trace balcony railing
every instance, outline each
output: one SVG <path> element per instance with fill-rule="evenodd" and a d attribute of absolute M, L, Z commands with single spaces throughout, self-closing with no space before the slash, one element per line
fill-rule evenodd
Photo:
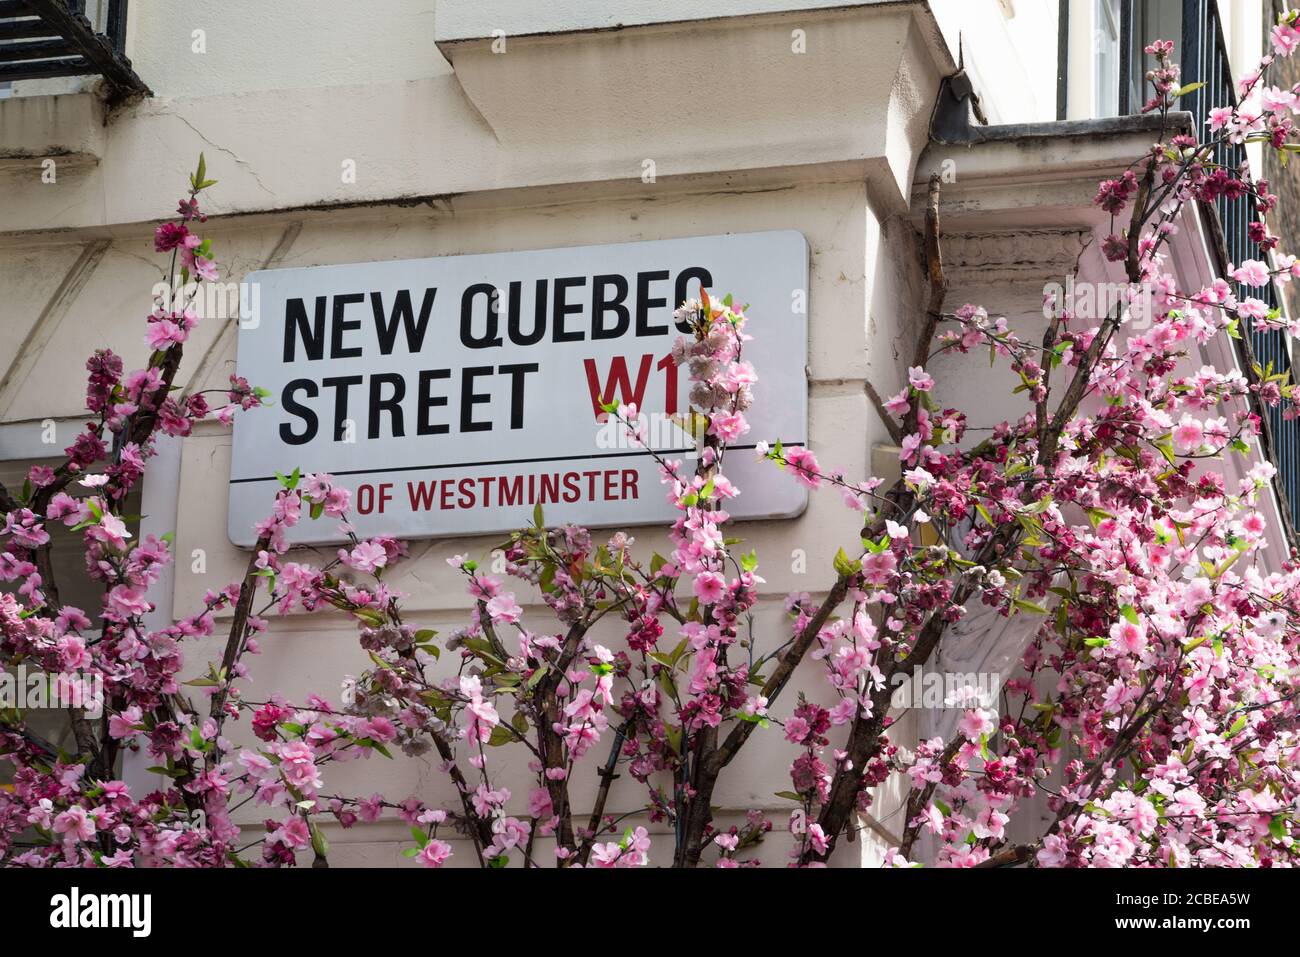
<path fill-rule="evenodd" d="M 1178 106 L 1194 115 L 1198 137 L 1206 134 L 1210 109 L 1238 101 L 1235 80 L 1230 67 L 1216 0 L 1182 0 L 1181 34 L 1174 58 L 1181 66 L 1183 85 L 1204 81 L 1204 86 L 1183 96 Z M 1279 472 L 1278 489 L 1293 529 L 1300 514 L 1300 420 L 1285 420 L 1281 407 L 1263 407 L 1259 408 L 1264 420 L 1264 446 Z M 1246 259 L 1269 259 L 1249 236 L 1250 224 L 1261 219 L 1251 202 L 1220 197 L 1207 211 L 1220 275 L 1225 275 L 1229 264 L 1239 264 Z M 1135 81 L 1145 71 L 1132 69 L 1131 57 L 1143 58 L 1142 47 L 1154 38 L 1133 35 L 1135 7 L 1140 11 L 1142 0 L 1121 0 L 1121 39 L 1120 104 L 1122 112 L 1138 112 L 1146 93 Z M 1292 370 L 1292 360 L 1288 334 L 1276 329 L 1247 328 L 1241 357 L 1277 374 Z M 1234 170 L 1246 162 L 1246 151 L 1242 145 L 1222 144 L 1215 148 L 1214 162 Z M 1276 289 L 1271 284 L 1262 291 L 1237 287 L 1238 295 L 1251 295 L 1266 301 L 1271 310 L 1280 306 Z"/>
<path fill-rule="evenodd" d="M 134 71 L 124 52 L 127 16 L 127 0 L 101 0 L 96 6 L 103 22 L 103 32 L 97 32 L 86 14 L 86 0 L 0 0 L 0 82 L 92 75 L 102 75 L 109 84 L 111 99 L 150 94 L 149 89 Z"/>

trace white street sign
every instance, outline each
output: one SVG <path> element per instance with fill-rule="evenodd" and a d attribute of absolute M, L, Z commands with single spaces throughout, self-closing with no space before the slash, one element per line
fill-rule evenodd
<path fill-rule="evenodd" d="M 698 297 L 700 286 L 748 305 L 745 354 L 759 376 L 745 446 L 763 440 L 799 444 L 807 439 L 807 243 L 797 231 L 776 231 L 674 240 L 261 271 L 246 278 L 257 290 L 255 315 L 240 324 L 237 373 L 271 393 L 270 406 L 236 416 L 230 485 L 228 535 L 237 546 L 254 544 L 254 523 L 267 516 L 277 487 L 276 472 L 329 472 L 353 492 L 353 521 L 358 534 L 411 538 L 504 532 L 527 524 L 539 502 L 549 523 L 572 522 L 601 527 L 648 524 L 674 517 L 654 460 L 598 415 L 601 401 L 635 402 L 647 415 L 651 445 L 677 459 L 693 454 L 693 444 L 667 418 L 688 410 L 689 377 L 667 357 L 678 334 L 671 312 L 686 297 Z M 791 517 L 803 510 L 807 493 L 787 474 L 740 448 L 728 457 L 726 472 L 743 491 L 728 510 L 739 519 Z M 292 540 L 314 544 L 341 540 L 334 520 L 304 518 Z"/>

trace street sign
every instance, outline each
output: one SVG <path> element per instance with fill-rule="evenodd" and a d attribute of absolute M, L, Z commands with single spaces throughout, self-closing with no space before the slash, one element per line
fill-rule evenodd
<path fill-rule="evenodd" d="M 744 356 L 759 374 L 745 446 L 763 440 L 799 444 L 807 438 L 807 243 L 797 231 L 776 231 L 647 242 L 259 271 L 246 276 L 258 308 L 240 323 L 237 373 L 270 393 L 269 406 L 236 416 L 229 500 L 229 536 L 237 546 L 254 544 L 254 524 L 268 514 L 277 485 L 276 472 L 328 472 L 353 492 L 352 520 L 358 534 L 413 538 L 505 532 L 528 523 L 540 502 L 548 523 L 570 522 L 603 527 L 656 523 L 674 516 L 653 458 L 608 421 L 599 406 L 613 398 L 643 410 L 650 444 L 670 458 L 694 456 L 693 441 L 671 422 L 688 409 L 689 373 L 671 363 L 670 348 L 680 333 L 671 314 L 682 299 L 699 296 L 700 287 L 748 306 Z M 787 474 L 739 449 L 727 458 L 726 472 L 743 493 L 727 509 L 738 518 L 788 518 L 803 510 L 807 493 Z M 299 543 L 340 541 L 335 520 L 303 520 L 291 536 Z"/>

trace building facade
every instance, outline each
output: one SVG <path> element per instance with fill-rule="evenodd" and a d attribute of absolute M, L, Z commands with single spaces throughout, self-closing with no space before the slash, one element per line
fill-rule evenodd
<path fill-rule="evenodd" d="M 1097 183 L 1142 155 L 1159 134 L 1151 119 L 1134 115 L 1145 41 L 1167 32 L 1202 70 L 1243 71 L 1260 57 L 1271 13 L 1254 0 L 722 0 L 565 0 L 410 0 L 203 4 L 189 0 L 80 4 L 93 31 L 120 35 L 118 63 L 149 89 L 144 96 L 111 68 L 65 77 L 51 59 L 7 59 L 5 46 L 26 43 L 37 5 L 0 4 L 0 368 L 0 458 L 6 479 L 56 455 L 81 421 L 85 358 L 104 345 L 138 365 L 152 288 L 168 278 L 152 246 L 153 225 L 171 214 L 200 151 L 214 180 L 206 227 L 227 282 L 270 270 L 778 231 L 797 231 L 808 244 L 807 439 L 823 462 L 856 477 L 897 470 L 897 458 L 872 400 L 901 388 L 924 306 L 919 226 L 930 174 L 938 173 L 950 303 L 978 302 L 1029 336 L 1043 325 L 1042 300 L 1048 284 L 1122 282 L 1098 250 L 1108 224 L 1091 202 Z M 178 560 L 155 597 L 158 622 L 196 607 L 206 591 L 241 577 L 248 553 L 229 541 L 227 506 L 232 437 L 215 422 L 165 445 L 142 490 L 141 532 L 174 532 Z M 766 584 L 757 629 L 773 647 L 782 640 L 786 594 L 825 589 L 836 549 L 856 546 L 859 527 L 834 496 L 814 495 L 798 517 L 741 523 L 740 533 L 760 554 Z M 249 699 L 276 689 L 295 701 L 314 691 L 336 696 L 342 679 L 367 667 L 349 619 L 276 617 L 253 668 Z M 393 580 L 422 626 L 453 631 L 468 612 L 462 583 L 444 560 L 455 551 L 486 559 L 501 536 L 423 535 Z M 776 734 L 752 744 L 716 796 L 723 818 L 761 807 L 784 827 L 789 754 Z M 1186 216 L 1171 254 L 1184 285 L 1196 289 L 1237 258 L 1245 228 L 1204 211 Z M 187 393 L 223 387 L 239 365 L 238 295 L 222 315 L 208 316 L 191 336 L 178 382 Z M 434 762 L 368 760 L 334 771 L 338 791 L 449 799 Z M 937 663 L 943 670 L 1009 675 L 1023 636 L 1004 622 L 974 617 L 960 650 Z M 935 370 L 942 401 L 998 420 L 1016 411 L 989 383 L 986 362 L 942 359 Z M 396 865 L 408 829 L 386 821 L 329 834 L 337 865 Z M 888 786 L 840 863 L 874 863 L 903 827 L 901 782 Z M 1288 551 L 1294 472 L 1284 467 L 1270 517 L 1276 554 Z M 900 711 L 899 740 L 940 732 L 947 716 L 926 709 Z M 1290 463 L 1291 427 L 1279 419 L 1257 453 Z M 631 810 L 642 798 L 632 781 L 612 796 L 611 811 Z M 221 651 L 215 641 L 188 651 L 196 672 Z M 795 682 L 815 696 L 823 679 L 809 667 Z M 1285 349 L 1261 340 L 1279 369 L 1291 360 Z M 632 529 L 641 546 L 656 546 L 654 529 Z"/>

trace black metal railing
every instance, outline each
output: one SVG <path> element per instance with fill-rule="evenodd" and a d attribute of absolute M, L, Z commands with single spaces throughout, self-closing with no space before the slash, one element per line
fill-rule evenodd
<path fill-rule="evenodd" d="M 102 74 L 116 96 L 148 95 L 149 89 L 134 72 L 125 53 L 127 0 L 105 0 L 97 6 L 103 21 L 103 32 L 98 32 L 87 17 L 85 0 L 0 0 L 0 82 Z"/>
<path fill-rule="evenodd" d="M 1203 86 L 1182 96 L 1179 106 L 1193 115 L 1198 137 L 1207 136 L 1210 109 L 1237 102 L 1237 90 L 1226 49 L 1217 0 L 1182 0 L 1181 35 L 1173 58 L 1181 64 L 1181 84 L 1204 82 Z M 1224 275 L 1229 265 L 1248 259 L 1269 259 L 1250 235 L 1251 224 L 1260 220 L 1252 202 L 1221 197 L 1206 209 L 1214 237 L 1220 275 Z M 1278 485 L 1294 529 L 1296 517 L 1300 516 L 1300 420 L 1286 420 L 1281 406 L 1260 408 L 1265 424 L 1264 444 L 1279 473 Z M 1145 93 L 1134 81 L 1131 58 L 1144 58 L 1143 46 L 1156 38 L 1133 35 L 1134 11 L 1143 0 L 1121 0 L 1122 62 L 1120 80 L 1120 112 L 1139 112 Z M 1243 330 L 1250 349 L 1245 355 L 1271 373 L 1290 372 L 1292 364 L 1288 333 L 1274 329 L 1250 328 Z M 1238 169 L 1246 160 L 1245 148 L 1238 144 L 1220 144 L 1214 151 L 1213 161 L 1229 169 Z M 1237 295 L 1249 295 L 1264 300 L 1272 310 L 1280 305 L 1276 289 L 1272 284 L 1262 289 L 1236 287 Z"/>

